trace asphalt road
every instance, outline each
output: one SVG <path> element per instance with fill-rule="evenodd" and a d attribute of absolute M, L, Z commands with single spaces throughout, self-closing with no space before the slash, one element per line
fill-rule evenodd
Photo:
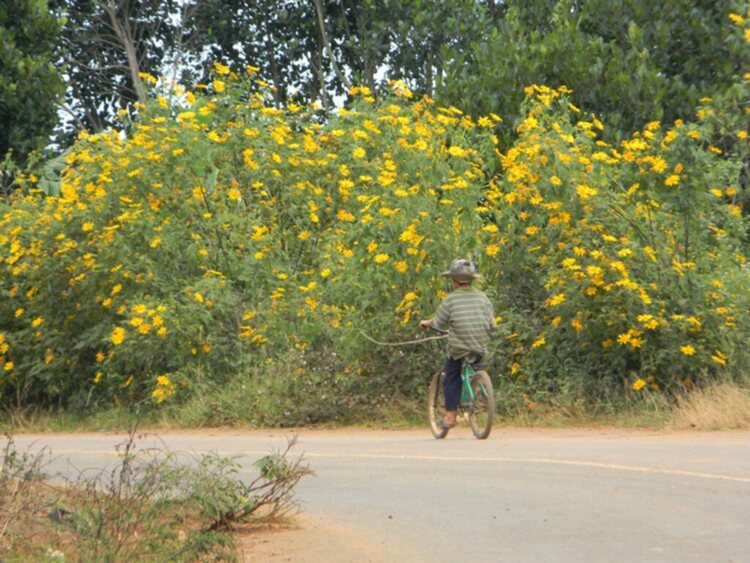
<path fill-rule="evenodd" d="M 428 431 L 319 430 L 265 431 L 209 430 L 165 432 L 139 441 L 141 448 L 163 443 L 172 450 L 242 455 L 242 479 L 256 476 L 252 463 L 272 449 L 283 449 L 291 435 L 300 439 L 293 452 L 303 455 L 316 475 L 303 479 L 296 493 L 302 507 L 297 529 L 257 537 L 245 545 L 255 560 L 327 562 L 362 561 L 454 562 L 458 561 L 559 562 L 575 561 L 638 562 L 750 562 L 750 432 L 678 433 L 648 431 L 496 429 L 487 441 L 474 440 L 467 428 L 458 427 L 445 440 L 435 441 Z M 46 434 L 16 436 L 18 448 L 49 446 L 56 459 L 47 470 L 74 473 L 80 469 L 108 467 L 117 460 L 114 446 L 125 436 L 112 434 Z"/>

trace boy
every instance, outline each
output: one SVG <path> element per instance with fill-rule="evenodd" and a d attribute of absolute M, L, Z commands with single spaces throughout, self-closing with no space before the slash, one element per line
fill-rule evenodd
<path fill-rule="evenodd" d="M 448 429 L 453 428 L 457 423 L 456 417 L 461 393 L 461 375 L 462 359 L 471 354 L 479 356 L 480 360 L 487 355 L 487 345 L 495 325 L 492 305 L 484 293 L 471 286 L 472 282 L 480 277 L 473 262 L 465 259 L 455 259 L 449 270 L 440 274 L 451 278 L 453 290 L 440 304 L 436 313 L 432 319 L 420 321 L 420 327 L 424 330 L 433 327 L 437 329 L 449 331 L 448 344 L 448 355 L 445 362 L 444 394 L 446 414 L 438 423 L 441 428 Z"/>

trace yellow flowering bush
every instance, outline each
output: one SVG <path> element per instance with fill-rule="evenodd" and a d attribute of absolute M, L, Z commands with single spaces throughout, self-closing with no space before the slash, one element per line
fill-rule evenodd
<path fill-rule="evenodd" d="M 46 197 L 29 182 L 4 208 L 0 225 L 0 284 L 4 374 L 0 375 L 1 401 L 16 404 L 105 404 L 130 399 L 162 403 L 188 394 L 197 384 L 224 384 L 239 372 L 263 375 L 271 363 L 294 352 L 304 366 L 316 355 L 345 354 L 353 372 L 373 363 L 370 358 L 355 359 L 352 335 L 360 328 L 378 333 L 403 331 L 413 323 L 415 299 L 430 296 L 434 268 L 462 251 L 482 220 L 473 211 L 494 165 L 493 119 L 481 126 L 454 108 L 441 108 L 429 99 L 414 101 L 402 85 L 394 84 L 395 94 L 376 106 L 367 88 L 357 88 L 357 103 L 326 118 L 315 108 L 277 108 L 267 103 L 265 85 L 226 72 L 204 94 L 175 90 L 161 93 L 149 107 L 136 106 L 137 119 L 124 122 L 124 131 L 81 136 L 69 154 L 58 197 Z"/>
<path fill-rule="evenodd" d="M 438 275 L 456 256 L 474 256 L 504 328 L 495 341 L 495 371 L 502 380 L 538 393 L 608 394 L 615 390 L 666 389 L 712 375 L 737 372 L 746 366 L 748 284 L 743 241 L 746 233 L 739 163 L 747 152 L 723 153 L 721 138 L 747 116 L 707 102 L 696 123 L 653 124 L 615 146 L 601 139 L 605 124 L 568 103 L 565 89 L 531 86 L 515 143 L 501 153 L 494 134 L 502 119 L 494 115 L 474 119 L 428 98 L 417 99 L 400 83 L 378 103 L 367 87 L 354 88 L 355 103 L 328 116 L 315 107 L 275 107 L 264 83 L 218 66 L 219 79 L 193 93 L 177 89 L 156 92 L 155 102 L 123 113 L 123 131 L 81 136 L 68 155 L 58 197 L 44 196 L 30 176 L 9 202 L 0 205 L 0 404 L 94 406 L 133 400 L 159 405 L 232 384 L 239 374 L 258 385 L 281 370 L 274 365 L 295 366 L 275 388 L 305 396 L 309 372 L 318 370 L 313 402 L 345 403 L 331 389 L 363 397 L 420 390 L 439 361 L 433 348 L 418 347 L 408 351 L 373 347 L 359 331 L 387 340 L 413 339 L 417 320 L 431 315 L 449 286 Z M 292 401 L 281 409 L 278 421 L 300 406 Z M 746 84 L 741 84 L 732 99 L 747 100 Z"/>
<path fill-rule="evenodd" d="M 718 129 L 708 122 L 664 124 L 655 122 L 615 146 L 602 141 L 603 124 L 567 102 L 565 89 L 529 87 L 526 110 L 515 145 L 502 156 L 503 177 L 487 192 L 487 204 L 480 210 L 491 227 L 485 248 L 492 256 L 491 280 L 511 325 L 511 332 L 499 346 L 504 371 L 527 387 L 556 394 L 573 390 L 575 395 L 597 396 L 629 389 L 640 391 L 648 381 L 652 390 L 687 385 L 703 377 L 742 372 L 748 366 L 744 343 L 747 333 L 748 278 L 744 240 L 748 226 L 741 207 L 744 196 L 739 159 L 726 158 L 713 143 Z M 715 111 L 706 106 L 705 115 Z"/>

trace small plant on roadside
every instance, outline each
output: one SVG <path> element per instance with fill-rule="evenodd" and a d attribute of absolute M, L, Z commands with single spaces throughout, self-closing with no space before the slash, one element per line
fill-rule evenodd
<path fill-rule="evenodd" d="M 301 478 L 312 473 L 301 457 L 294 460 L 287 458 L 296 440 L 290 440 L 285 450 L 272 452 L 255 463 L 259 476 L 247 484 L 237 479 L 240 466 L 235 458 L 227 458 L 214 453 L 197 456 L 180 454 L 165 448 L 137 449 L 140 438 L 133 428 L 125 442 L 118 446 L 119 461 L 113 468 L 95 472 L 81 471 L 76 478 L 63 478 L 63 486 L 50 485 L 40 471 L 45 452 L 18 454 L 10 437 L 6 443 L 0 485 L 0 558 L 13 557 L 53 560 L 67 557 L 98 561 L 173 560 L 234 560 L 236 556 L 232 533 L 239 524 L 280 520 L 296 508 L 293 490 Z"/>
<path fill-rule="evenodd" d="M 11 434 L 5 434 L 5 444 L 0 452 L 0 546 L 7 546 L 0 549 L 0 560 L 4 549 L 11 551 L 19 541 L 17 531 L 28 527 L 29 523 L 40 510 L 44 508 L 45 498 L 39 494 L 39 488 L 44 479 L 43 469 L 48 462 L 48 450 L 44 448 L 35 453 L 30 450 L 19 452 L 15 447 L 15 443 Z"/>

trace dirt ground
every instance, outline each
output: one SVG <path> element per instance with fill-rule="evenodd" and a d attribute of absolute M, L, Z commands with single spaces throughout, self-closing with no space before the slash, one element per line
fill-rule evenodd
<path fill-rule="evenodd" d="M 237 539 L 242 561 L 328 563 L 394 561 L 386 546 L 378 545 L 359 535 L 352 530 L 333 525 L 320 517 L 314 517 L 298 514 L 288 522 L 249 530 L 241 530 Z"/>

